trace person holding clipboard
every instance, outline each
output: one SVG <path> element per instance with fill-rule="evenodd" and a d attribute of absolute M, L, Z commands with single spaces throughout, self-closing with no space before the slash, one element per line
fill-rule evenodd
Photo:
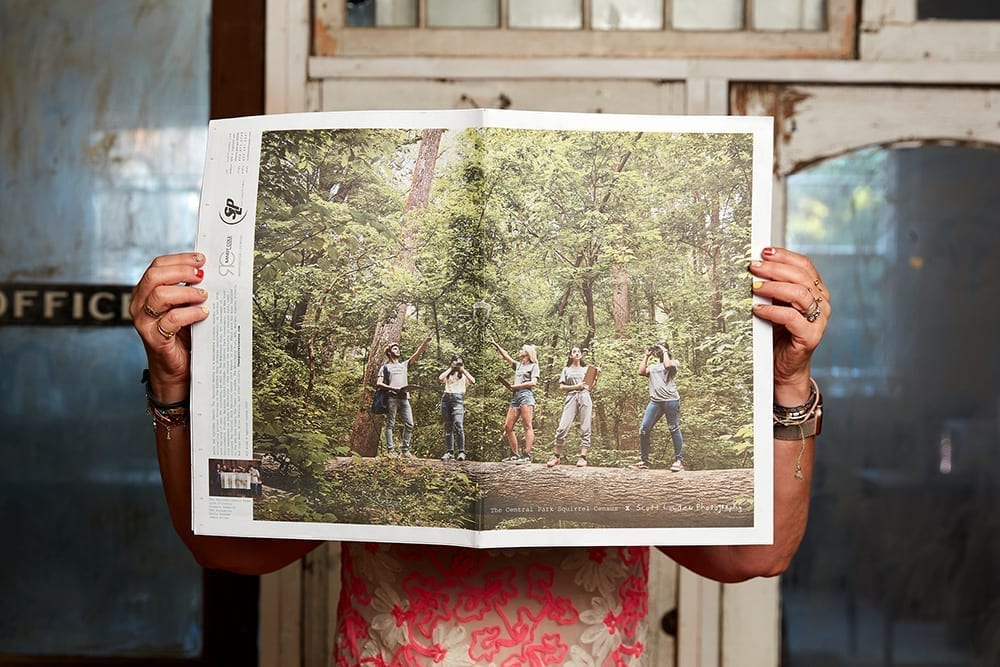
<path fill-rule="evenodd" d="M 493 339 L 491 343 L 505 360 L 514 367 L 514 383 L 509 383 L 501 377 L 497 379 L 513 392 L 504 423 L 504 432 L 512 452 L 510 456 L 503 458 L 503 462 L 512 462 L 519 465 L 531 462 L 531 451 L 534 443 L 533 418 L 535 400 L 532 388 L 537 385 L 540 370 L 537 360 L 536 346 L 529 344 L 522 345 L 518 352 L 517 361 Z M 518 438 L 513 429 L 519 416 L 525 430 L 525 435 L 523 452 L 519 449 Z"/>
<path fill-rule="evenodd" d="M 583 359 L 582 350 L 577 345 L 570 350 L 566 365 L 562 370 L 559 380 L 559 389 L 566 392 L 561 418 L 555 436 L 555 451 L 547 463 L 548 468 L 560 464 L 562 449 L 567 435 L 574 421 L 579 421 L 581 437 L 580 455 L 576 463 L 578 467 L 587 467 L 587 456 L 590 446 L 593 405 L 590 392 L 599 373 L 599 368 L 587 366 Z"/>

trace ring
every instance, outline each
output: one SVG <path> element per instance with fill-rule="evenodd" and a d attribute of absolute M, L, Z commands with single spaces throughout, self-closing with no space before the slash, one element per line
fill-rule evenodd
<path fill-rule="evenodd" d="M 804 311 L 799 311 L 808 322 L 812 323 L 818 318 L 821 313 L 821 308 L 818 300 L 814 299 L 810 307 L 812 309 L 808 313 Z"/>
<path fill-rule="evenodd" d="M 814 279 L 814 286 L 819 286 L 821 282 L 819 279 Z"/>
<path fill-rule="evenodd" d="M 146 314 L 153 318 L 160 318 L 161 314 L 150 307 L 147 303 L 143 303 L 142 309 Z"/>
<path fill-rule="evenodd" d="M 165 339 L 169 340 L 175 336 L 176 332 L 167 331 L 162 328 L 161 321 L 157 320 L 156 326 L 157 330 Z"/>

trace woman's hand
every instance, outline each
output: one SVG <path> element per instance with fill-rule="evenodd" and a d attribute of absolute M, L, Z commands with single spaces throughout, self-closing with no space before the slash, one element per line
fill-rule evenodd
<path fill-rule="evenodd" d="M 203 280 L 205 259 L 202 253 L 179 253 L 155 258 L 132 292 L 130 311 L 134 326 L 142 339 L 146 351 L 150 374 L 150 389 L 154 398 L 161 402 L 170 403 L 184 400 L 189 397 L 190 377 L 190 325 L 208 317 L 208 309 L 202 306 L 207 299 L 207 291 L 190 285 L 196 285 Z"/>
<path fill-rule="evenodd" d="M 791 407 L 807 402 L 810 391 L 810 362 L 812 354 L 822 338 L 831 314 L 830 294 L 813 264 L 807 256 L 784 249 L 768 247 L 762 251 L 762 260 L 750 263 L 749 270 L 752 274 L 766 280 L 753 282 L 753 294 L 772 299 L 774 304 L 758 304 L 754 306 L 754 314 L 774 324 L 773 344 L 774 348 L 774 400 L 776 404 Z"/>

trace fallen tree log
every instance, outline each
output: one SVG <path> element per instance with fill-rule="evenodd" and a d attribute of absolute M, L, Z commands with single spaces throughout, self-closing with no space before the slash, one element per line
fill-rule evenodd
<path fill-rule="evenodd" d="M 668 470 L 640 470 L 628 468 L 584 467 L 561 465 L 550 468 L 538 463 L 520 465 L 491 462 L 443 462 L 435 460 L 408 459 L 403 469 L 429 466 L 444 473 L 450 470 L 461 471 L 478 487 L 480 500 L 472 511 L 479 514 L 481 529 L 578 527 L 601 528 L 747 527 L 753 525 L 754 513 L 753 469 L 708 470 L 673 473 Z M 326 474 L 334 476 L 345 466 L 378 465 L 373 458 L 357 462 L 347 457 L 327 462 Z"/>

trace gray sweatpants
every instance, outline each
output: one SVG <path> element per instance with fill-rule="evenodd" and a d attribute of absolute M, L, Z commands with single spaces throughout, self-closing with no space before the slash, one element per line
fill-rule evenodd
<path fill-rule="evenodd" d="M 555 435 L 555 449 L 560 452 L 573 422 L 579 420 L 581 435 L 581 450 L 589 448 L 591 436 L 591 425 L 593 406 L 589 390 L 577 390 L 568 393 L 565 400 L 559 425 Z"/>

